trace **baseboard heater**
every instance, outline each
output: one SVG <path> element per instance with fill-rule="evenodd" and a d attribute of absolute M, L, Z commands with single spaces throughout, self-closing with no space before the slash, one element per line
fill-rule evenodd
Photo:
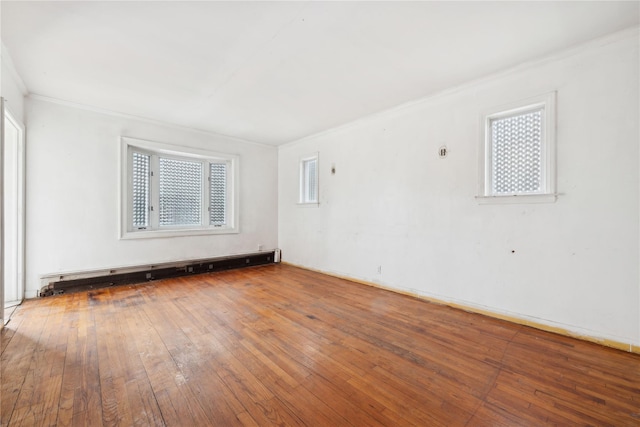
<path fill-rule="evenodd" d="M 239 255 L 159 264 L 104 270 L 100 270 L 78 273 L 54 274 L 41 277 L 41 289 L 38 296 L 43 297 L 64 293 L 108 287 L 116 285 L 139 283 L 154 280 L 240 268 L 267 264 L 279 262 L 279 250 Z"/>

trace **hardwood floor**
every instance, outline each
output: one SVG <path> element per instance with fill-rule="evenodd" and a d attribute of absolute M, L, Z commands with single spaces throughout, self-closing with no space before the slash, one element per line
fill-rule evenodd
<path fill-rule="evenodd" d="M 640 356 L 449 308 L 285 265 L 266 266 L 31 300 L 19 308 L 1 335 L 1 425 L 85 426 L 102 425 L 236 426 L 304 425 L 311 426 L 460 426 L 585 425 L 640 426 Z"/>

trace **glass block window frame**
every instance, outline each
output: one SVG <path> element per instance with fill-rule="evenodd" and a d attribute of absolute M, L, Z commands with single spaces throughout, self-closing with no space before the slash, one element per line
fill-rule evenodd
<path fill-rule="evenodd" d="M 211 225 L 220 227 L 227 224 L 228 209 L 227 208 L 228 202 L 227 198 L 228 190 L 228 164 L 225 162 L 211 162 L 209 165 L 209 181 L 210 185 L 209 194 L 209 221 Z"/>
<path fill-rule="evenodd" d="M 299 176 L 299 204 L 309 204 L 311 205 L 319 203 L 319 162 L 317 153 L 311 156 L 300 159 Z"/>
<path fill-rule="evenodd" d="M 483 115 L 482 122 L 483 133 L 482 137 L 479 198 L 480 203 L 523 203 L 552 202 L 556 201 L 555 182 L 556 165 L 555 160 L 555 130 L 556 126 L 555 111 L 556 94 L 552 93 L 514 103 L 495 109 Z"/>
<path fill-rule="evenodd" d="M 238 207 L 239 195 L 237 189 L 239 160 L 237 156 L 123 137 L 121 141 L 121 205 L 120 238 L 168 237 L 187 235 L 238 233 Z"/>
<path fill-rule="evenodd" d="M 132 228 L 139 229 L 146 229 L 149 225 L 149 215 L 150 169 L 150 155 L 139 152 L 133 152 L 131 158 L 132 171 L 131 175 L 132 185 Z"/>
<path fill-rule="evenodd" d="M 160 155 L 158 155 L 158 192 L 159 226 L 163 227 L 199 225 L 202 221 L 203 189 L 203 162 L 196 160 L 178 159 Z"/>

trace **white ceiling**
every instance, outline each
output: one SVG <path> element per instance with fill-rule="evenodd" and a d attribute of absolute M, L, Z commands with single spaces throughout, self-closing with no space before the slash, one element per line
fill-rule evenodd
<path fill-rule="evenodd" d="M 133 2 L 1 2 L 2 40 L 30 93 L 273 145 L 285 143 L 445 89 L 639 23 L 639 2 L 218 2 L 175 2 L 155 1 Z"/>

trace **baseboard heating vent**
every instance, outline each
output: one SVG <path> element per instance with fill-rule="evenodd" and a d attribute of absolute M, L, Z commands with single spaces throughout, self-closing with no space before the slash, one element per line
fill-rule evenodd
<path fill-rule="evenodd" d="M 74 273 L 50 275 L 41 277 L 42 286 L 39 295 L 41 297 L 107 287 L 118 285 L 140 283 L 147 281 L 240 268 L 268 264 L 276 262 L 276 251 L 269 251 L 242 255 L 169 263 L 157 264 L 108 270 L 103 270 L 80 273 Z"/>

